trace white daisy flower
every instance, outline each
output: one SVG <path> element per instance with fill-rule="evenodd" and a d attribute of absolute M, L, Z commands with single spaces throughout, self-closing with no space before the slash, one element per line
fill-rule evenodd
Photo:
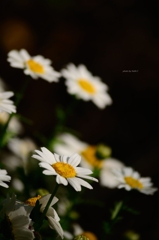
<path fill-rule="evenodd" d="M 3 208 L 1 212 L 1 216 L 3 216 L 3 219 L 1 224 L 3 233 L 8 239 L 21 240 L 21 239 L 26 240 L 30 240 L 34 239 L 34 236 L 33 231 L 29 230 L 30 220 L 24 207 L 22 206 L 18 206 L 16 203 L 16 199 L 14 195 L 12 198 L 10 198 L 8 197 L 5 201 L 3 205 Z"/>
<path fill-rule="evenodd" d="M 43 56 L 39 55 L 32 57 L 29 54 L 25 49 L 21 49 L 20 51 L 14 50 L 10 51 L 8 54 L 8 61 L 12 67 L 24 69 L 24 73 L 27 75 L 30 75 L 32 78 L 36 79 L 39 77 L 40 77 L 48 81 L 49 82 L 57 82 L 61 74 L 60 73 L 55 71 L 50 65 L 51 64 L 51 60 L 47 59 L 46 60 Z"/>
<path fill-rule="evenodd" d="M 58 198 L 54 197 L 47 211 L 46 216 L 48 220 L 49 226 L 50 228 L 55 230 L 60 236 L 62 239 L 63 237 L 63 231 L 59 222 L 60 220 L 57 213 L 53 207 L 52 207 L 58 200 Z M 39 195 L 36 197 L 31 198 L 26 201 L 25 204 L 29 204 L 30 206 L 30 212 L 36 204 L 36 201 L 39 200 L 40 205 L 41 203 L 40 211 L 43 212 L 48 202 L 51 195 L 52 194 L 48 194 L 42 197 Z"/>
<path fill-rule="evenodd" d="M 0 112 L 7 112 L 11 114 L 12 113 L 16 113 L 16 108 L 12 100 L 10 100 L 8 99 L 14 95 L 14 93 L 12 92 L 9 91 L 5 92 L 0 92 Z"/>
<path fill-rule="evenodd" d="M 61 72 L 63 77 L 67 79 L 66 80 L 65 85 L 66 83 L 68 93 L 73 94 L 75 94 L 77 97 L 82 99 L 86 101 L 91 100 L 92 100 L 95 105 L 102 109 L 106 107 L 106 105 L 108 105 L 112 104 L 112 100 L 108 93 L 107 94 L 108 86 L 102 82 L 100 78 L 91 74 L 84 65 L 80 65 L 77 67 L 73 64 L 72 63 L 67 66 L 67 68 L 62 70 Z"/>
<path fill-rule="evenodd" d="M 149 194 L 152 195 L 156 190 L 157 192 L 157 188 L 154 188 L 152 187 L 153 185 L 151 181 L 151 178 L 147 177 L 146 178 L 140 177 L 140 174 L 136 171 L 135 171 L 130 167 L 125 167 L 120 170 L 113 170 L 113 172 L 117 179 L 120 183 L 118 187 L 119 188 L 124 188 L 129 191 L 130 190 L 135 189 L 141 192 L 142 193 L 149 195 Z"/>
<path fill-rule="evenodd" d="M 5 181 L 9 182 L 11 179 L 11 178 L 8 174 L 7 176 L 7 171 L 3 169 L 0 169 L 0 186 L 2 186 L 6 188 L 10 187 L 5 183 L 3 182 Z"/>
<path fill-rule="evenodd" d="M 56 182 L 59 184 L 68 185 L 68 183 L 77 191 L 81 191 L 81 186 L 83 186 L 87 188 L 92 189 L 92 186 L 81 178 L 88 179 L 98 182 L 98 180 L 90 176 L 87 175 L 92 174 L 91 170 L 80 167 L 76 167 L 80 164 L 81 160 L 81 157 L 77 154 L 75 154 L 70 157 L 64 156 L 66 155 L 60 156 L 54 153 L 52 153 L 47 149 L 43 147 L 40 149 L 43 151 L 36 150 L 37 156 L 35 153 L 32 157 L 40 161 L 39 166 L 46 169 L 42 172 L 46 175 L 55 175 L 56 177 Z"/>
<path fill-rule="evenodd" d="M 54 151 L 62 155 L 67 155 L 69 156 L 75 153 L 75 152 L 81 155 L 82 159 L 80 165 L 83 167 L 88 168 L 92 170 L 95 168 L 100 169 L 99 177 L 100 181 L 99 182 L 102 186 L 110 188 L 116 188 L 119 184 L 120 183 L 116 178 L 112 172 L 113 168 L 119 170 L 124 167 L 124 164 L 120 161 L 114 158 L 98 159 L 96 155 L 97 146 L 93 146 L 81 141 L 76 137 L 71 134 L 67 133 L 63 133 L 57 137 L 57 141 L 55 143 L 53 147 Z"/>

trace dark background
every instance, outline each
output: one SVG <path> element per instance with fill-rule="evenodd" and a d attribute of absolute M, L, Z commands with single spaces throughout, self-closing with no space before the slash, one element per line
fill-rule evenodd
<path fill-rule="evenodd" d="M 152 177 L 154 184 L 159 187 L 159 153 L 159 117 L 158 113 L 159 107 L 159 75 L 158 71 L 159 55 L 159 18 L 157 1 L 113 0 L 109 1 L 95 0 L 20 0 L 6 0 L 0 2 L 0 75 L 9 86 L 9 90 L 19 91 L 26 77 L 21 70 L 11 68 L 6 60 L 8 52 L 13 49 L 25 48 L 32 56 L 40 54 L 52 60 L 54 69 L 59 71 L 67 64 L 71 62 L 77 65 L 83 62 L 94 75 L 99 76 L 109 87 L 109 93 L 113 100 L 113 104 L 103 110 L 98 109 L 93 103 L 80 101 L 66 125 L 81 133 L 82 140 L 92 143 L 104 142 L 111 145 L 114 157 L 133 167 L 143 175 Z M 63 79 L 58 83 L 50 83 L 40 79 L 31 81 L 25 93 L 25 97 L 19 106 L 18 112 L 27 118 L 32 120 L 33 124 L 25 126 L 27 135 L 34 137 L 38 132 L 43 134 L 47 137 L 55 126 L 57 121 L 55 114 L 55 108 L 57 104 L 65 107 L 69 106 L 70 96 L 67 94 Z M 137 197 L 136 201 L 142 201 L 143 214 L 139 221 L 143 239 L 159 239 L 159 200 L 159 193 L 152 196 Z M 103 198 L 104 191 L 100 191 Z"/>

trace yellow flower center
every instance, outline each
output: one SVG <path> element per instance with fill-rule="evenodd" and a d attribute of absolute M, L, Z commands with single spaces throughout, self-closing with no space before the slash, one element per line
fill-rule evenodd
<path fill-rule="evenodd" d="M 81 154 L 88 163 L 95 168 L 99 168 L 98 169 L 102 167 L 103 163 L 103 161 L 98 159 L 96 156 L 96 147 L 94 146 L 88 146 L 85 150 L 81 152 Z"/>
<path fill-rule="evenodd" d="M 138 180 L 133 178 L 134 177 L 128 177 L 130 176 L 124 178 L 126 182 L 131 188 L 135 188 L 142 189 L 143 188 L 143 184 L 139 181 Z"/>
<path fill-rule="evenodd" d="M 52 166 L 59 175 L 65 178 L 72 178 L 76 176 L 76 172 L 74 168 L 69 164 L 60 162 L 58 162 L 52 165 Z"/>
<path fill-rule="evenodd" d="M 86 237 L 90 240 L 97 240 L 97 238 L 94 233 L 87 231 L 85 232 L 83 232 L 82 235 Z"/>
<path fill-rule="evenodd" d="M 30 70 L 36 73 L 43 74 L 44 73 L 44 69 L 42 65 L 36 62 L 32 59 L 31 59 L 27 61 L 28 67 L 29 65 Z"/>
<path fill-rule="evenodd" d="M 78 82 L 81 88 L 90 94 L 94 94 L 96 90 L 95 89 L 93 85 L 88 81 L 84 79 L 79 79 Z"/>
<path fill-rule="evenodd" d="M 37 197 L 29 198 L 25 203 L 30 205 L 31 206 L 35 206 L 36 205 L 36 201 L 40 199 L 41 197 L 39 194 Z"/>

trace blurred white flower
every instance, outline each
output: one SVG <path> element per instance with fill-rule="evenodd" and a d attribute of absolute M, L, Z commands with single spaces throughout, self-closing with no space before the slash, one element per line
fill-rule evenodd
<path fill-rule="evenodd" d="M 147 177 L 146 178 L 140 177 L 140 174 L 136 171 L 135 171 L 130 167 L 125 167 L 120 170 L 114 170 L 112 171 L 116 177 L 118 181 L 120 181 L 118 188 L 124 188 L 129 191 L 133 189 L 135 189 L 141 192 L 142 193 L 149 195 L 151 195 L 156 191 L 159 189 L 151 187 L 153 186 L 153 185 L 151 181 L 151 178 Z"/>
<path fill-rule="evenodd" d="M 17 118 L 16 116 L 13 116 L 10 121 L 8 126 L 8 130 L 10 130 L 10 131 L 15 133 L 18 134 L 23 132 L 23 128 L 21 124 Z M 3 125 L 6 123 L 9 117 L 9 114 L 6 112 L 0 112 L 0 124 Z"/>
<path fill-rule="evenodd" d="M 86 101 L 91 100 L 92 100 L 95 105 L 102 109 L 106 107 L 108 105 L 112 104 L 112 100 L 108 93 L 107 94 L 108 86 L 104 83 L 102 82 L 100 78 L 91 74 L 84 65 L 80 65 L 77 67 L 73 64 L 72 63 L 68 65 L 66 69 L 61 70 L 62 76 L 67 79 L 66 80 L 65 85 L 66 83 L 68 93 L 73 94 L 75 94 L 77 97 L 82 99 Z"/>
<path fill-rule="evenodd" d="M 6 91 L 8 92 L 0 92 L 0 112 L 7 112 L 11 114 L 12 113 L 16 113 L 16 108 L 13 101 L 8 98 L 12 97 L 14 94 L 14 93 L 10 91 Z"/>
<path fill-rule="evenodd" d="M 25 164 L 28 157 L 30 153 L 36 149 L 36 144 L 29 138 L 20 139 L 18 138 L 13 138 L 12 140 L 11 138 L 8 144 L 8 146 L 10 150 L 24 161 L 24 165 Z"/>
<path fill-rule="evenodd" d="M 58 198 L 54 197 L 46 213 L 46 218 L 47 216 L 49 226 L 50 228 L 55 230 L 60 236 L 62 239 L 63 237 L 63 231 L 59 222 L 60 220 L 57 213 L 53 207 L 52 207 L 58 200 Z M 31 211 L 36 204 L 36 201 L 39 200 L 40 205 L 41 203 L 40 211 L 43 212 L 48 202 L 51 195 L 52 194 L 48 194 L 42 197 L 39 195 L 36 197 L 30 198 L 24 203 L 30 205 L 30 209 Z"/>
<path fill-rule="evenodd" d="M 26 211 L 24 207 L 22 206 L 18 206 L 16 203 L 16 199 L 14 195 L 13 194 L 12 198 L 6 197 L 8 198 L 4 201 L 2 210 L 1 211 L 1 217 L 3 217 L 2 223 L 1 223 L 3 227 L 1 228 L 4 235 L 5 236 L 9 239 L 19 240 L 23 239 L 24 240 L 30 240 L 34 239 L 34 237 L 33 230 L 32 232 L 29 228 L 30 220 Z"/>
<path fill-rule="evenodd" d="M 8 54 L 8 59 L 7 59 L 11 66 L 15 68 L 19 68 L 24 69 L 24 73 L 27 75 L 29 75 L 33 78 L 36 79 L 39 77 L 40 77 L 49 82 L 57 82 L 61 74 L 60 73 L 55 71 L 50 65 L 51 64 L 51 60 L 47 59 L 46 60 L 43 56 L 39 55 L 32 57 L 29 54 L 25 49 L 21 49 L 20 51 L 14 50 L 10 51 Z"/>
<path fill-rule="evenodd" d="M 14 138 L 10 140 L 8 145 L 10 149 L 11 150 L 18 156 L 22 158 L 24 157 L 28 157 L 28 154 L 34 150 L 35 150 L 36 146 L 34 142 L 29 138 L 20 139 L 18 138 Z"/>
<path fill-rule="evenodd" d="M 46 175 L 55 175 L 56 177 L 56 182 L 59 184 L 68 185 L 68 183 L 77 191 L 81 191 L 81 186 L 83 186 L 87 188 L 92 189 L 92 186 L 81 178 L 88 179 L 98 182 L 98 180 L 88 175 L 92 174 L 92 172 L 90 169 L 86 169 L 81 167 L 76 167 L 80 164 L 81 160 L 81 157 L 77 154 L 75 154 L 70 157 L 64 155 L 60 156 L 54 153 L 55 154 L 52 153 L 47 149 L 43 147 L 40 149 L 43 151 L 36 150 L 34 151 L 38 154 L 36 155 L 35 153 L 32 157 L 40 161 L 39 166 L 46 169 L 42 172 Z"/>
<path fill-rule="evenodd" d="M 92 171 L 94 168 L 98 168 L 98 169 L 102 168 L 103 164 L 104 161 L 100 159 L 97 158 L 95 154 L 96 152 L 97 147 L 95 146 L 89 145 L 88 143 L 80 141 L 79 139 L 71 134 L 67 133 L 60 134 L 62 135 L 57 136 L 57 140 L 54 145 L 53 148 L 56 153 L 63 155 L 69 155 L 69 156 L 75 153 L 78 153 L 82 158 L 80 164 L 83 167 L 90 168 Z"/>
<path fill-rule="evenodd" d="M 12 181 L 12 185 L 15 190 L 21 192 L 24 190 L 24 186 L 23 182 L 19 179 L 17 178 L 13 178 Z"/>
<path fill-rule="evenodd" d="M 67 198 L 63 196 L 63 198 L 62 196 L 59 202 L 58 201 L 57 210 L 59 215 L 61 216 L 65 216 L 65 213 L 66 215 L 69 208 L 70 208 L 72 204 Z"/>
<path fill-rule="evenodd" d="M 73 234 L 67 231 L 64 231 L 64 237 L 69 240 L 74 239 L 74 235 L 75 237 L 79 236 L 83 236 L 88 238 L 86 239 L 93 240 L 98 240 L 97 236 L 91 231 L 87 231 L 83 230 L 83 228 L 78 224 L 73 224 L 72 229 L 73 227 Z"/>
<path fill-rule="evenodd" d="M 101 186 L 107 187 L 110 188 L 116 188 L 120 183 L 121 182 L 117 179 L 116 178 L 112 172 L 114 169 L 119 170 L 121 170 L 124 166 L 124 164 L 120 161 L 116 159 L 112 158 L 107 158 L 104 162 L 100 172 L 100 182 Z"/>
<path fill-rule="evenodd" d="M 2 186 L 6 188 L 8 188 L 8 185 L 5 183 L 3 182 L 5 181 L 9 182 L 11 179 L 11 178 L 8 174 L 7 176 L 7 171 L 3 169 L 0 169 L 0 186 Z"/>
<path fill-rule="evenodd" d="M 121 169 L 124 165 L 122 162 L 116 159 L 110 157 L 105 159 L 98 159 L 96 155 L 97 146 L 93 146 L 81 141 L 76 137 L 71 134 L 67 133 L 63 133 L 57 137 L 57 141 L 55 143 L 53 147 L 54 151 L 62 155 L 69 155 L 69 156 L 75 153 L 76 152 L 81 155 L 82 159 L 80 165 L 83 167 L 90 168 L 91 170 L 96 169 L 94 168 L 100 169 L 99 178 L 100 179 L 99 183 L 103 186 L 110 188 L 114 188 L 118 186 L 119 182 L 116 178 L 112 172 L 113 169 L 117 169 L 117 170 Z"/>
<path fill-rule="evenodd" d="M 71 155 L 75 153 L 79 153 L 79 154 L 85 149 L 89 146 L 87 143 L 81 141 L 76 137 L 73 135 L 69 133 L 64 133 L 62 134 L 61 134 L 56 137 L 56 141 L 53 146 L 53 150 L 59 154 L 62 155 Z"/>
<path fill-rule="evenodd" d="M 7 153 L 3 153 L 2 156 L 2 157 L 1 161 L 8 171 L 9 169 L 9 172 L 13 172 L 15 171 L 17 167 L 21 167 L 23 166 L 22 162 L 20 158 L 12 154 L 8 154 L 8 151 Z"/>

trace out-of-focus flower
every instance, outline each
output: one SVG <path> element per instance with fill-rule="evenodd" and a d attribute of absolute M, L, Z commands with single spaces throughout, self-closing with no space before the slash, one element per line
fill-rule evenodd
<path fill-rule="evenodd" d="M 13 178 L 12 181 L 12 185 L 15 190 L 21 192 L 24 190 L 24 186 L 23 182 L 19 179 L 17 178 Z"/>
<path fill-rule="evenodd" d="M 147 177 L 146 178 L 140 177 L 140 174 L 136 171 L 135 171 L 130 167 L 125 167 L 120 170 L 115 170 L 114 168 L 113 172 L 117 179 L 120 183 L 118 187 L 119 188 L 124 188 L 129 191 L 133 189 L 135 189 L 141 192 L 142 193 L 149 195 L 152 195 L 156 190 L 157 192 L 157 188 L 154 188 L 152 187 L 153 185 L 151 181 L 151 178 Z"/>
<path fill-rule="evenodd" d="M 101 186 L 107 187 L 110 188 L 116 188 L 120 183 L 120 181 L 118 181 L 112 172 L 112 170 L 116 169 L 117 170 L 121 170 L 124 166 L 124 164 L 120 161 L 116 159 L 112 158 L 107 158 L 104 162 L 102 168 L 100 172 L 100 182 Z"/>
<path fill-rule="evenodd" d="M 86 169 L 81 167 L 76 167 L 80 164 L 81 158 L 78 154 L 75 154 L 70 157 L 64 155 L 60 156 L 54 153 L 55 154 L 52 153 L 47 149 L 43 147 L 40 149 L 43 151 L 36 150 L 37 156 L 35 153 L 32 157 L 40 161 L 39 166 L 44 168 L 47 169 L 42 172 L 46 175 L 55 175 L 56 177 L 56 182 L 59 184 L 68 185 L 68 183 L 77 191 L 81 191 L 81 186 L 83 186 L 87 188 L 92 189 L 92 186 L 81 178 L 88 179 L 98 182 L 98 180 L 88 175 L 92 174 L 92 172 L 90 169 Z"/>
<path fill-rule="evenodd" d="M 59 215 L 62 216 L 66 216 L 64 215 L 68 212 L 67 211 L 71 206 L 72 205 L 70 201 L 65 197 L 61 197 L 60 201 L 58 202 L 57 209 Z"/>
<path fill-rule="evenodd" d="M 24 157 L 28 157 L 29 153 L 33 151 L 34 149 L 35 151 L 36 146 L 34 142 L 29 138 L 20 139 L 18 138 L 14 138 L 12 139 L 11 139 L 8 145 L 8 146 L 12 152 L 13 152 L 18 156 L 22 158 Z"/>
<path fill-rule="evenodd" d="M 14 93 L 10 91 L 6 91 L 8 92 L 0 92 L 0 112 L 7 112 L 11 114 L 11 113 L 15 113 L 16 112 L 16 108 L 12 100 L 10 100 L 8 99 L 14 95 Z"/>
<path fill-rule="evenodd" d="M 97 240 L 97 237 L 93 232 L 89 231 L 84 231 L 79 224 L 74 224 L 73 227 L 74 231 L 74 235 L 77 236 L 81 235 L 86 237 L 90 240 Z"/>
<path fill-rule="evenodd" d="M 96 152 L 96 146 L 92 146 L 87 143 L 81 141 L 76 137 L 71 134 L 67 133 L 63 133 L 65 134 L 62 134 L 57 137 L 57 141 L 54 145 L 53 147 L 55 152 L 62 155 L 69 155 L 69 156 L 75 153 L 77 153 L 81 155 L 82 159 L 80 163 L 82 167 L 84 167 L 89 168 L 93 170 L 95 168 L 101 168 L 103 163 L 103 161 L 98 159 L 95 154 Z"/>
<path fill-rule="evenodd" d="M 102 109 L 106 107 L 108 105 L 112 104 L 112 100 L 108 93 L 107 94 L 108 86 L 102 82 L 100 78 L 91 74 L 84 65 L 80 65 L 77 67 L 73 64 L 72 63 L 68 65 L 66 69 L 64 69 L 61 71 L 64 78 L 66 78 L 66 83 L 68 93 L 73 94 L 75 94 L 77 97 L 82 99 L 86 101 L 91 100 L 92 100 L 95 105 Z"/>
<path fill-rule="evenodd" d="M 34 142 L 29 138 L 20 139 L 18 138 L 13 138 L 12 140 L 11 138 L 8 144 L 9 149 L 20 158 L 24 161 L 23 162 L 24 167 L 26 166 L 27 160 L 30 153 L 34 150 L 35 150 L 36 146 Z"/>
<path fill-rule="evenodd" d="M 69 240 L 69 239 L 73 239 L 86 240 L 86 239 L 93 240 L 98 240 L 97 236 L 92 232 L 90 231 L 84 231 L 80 225 L 78 224 L 73 224 L 73 236 L 70 232 L 64 231 L 64 234 L 65 238 Z M 72 237 L 75 236 L 74 238 Z"/>
<path fill-rule="evenodd" d="M 63 231 L 59 222 L 60 221 L 60 217 L 59 219 L 58 215 L 55 210 L 52 206 L 58 201 L 58 198 L 54 197 L 47 211 L 46 216 L 48 220 L 49 226 L 50 228 L 55 230 L 61 237 L 62 239 L 63 237 Z M 36 197 L 31 198 L 26 201 L 25 204 L 27 204 L 31 206 L 31 211 L 35 205 L 37 200 L 39 200 L 40 205 L 41 203 L 40 211 L 43 212 L 48 202 L 51 195 L 52 194 L 48 194 L 42 197 L 40 195 Z"/>
<path fill-rule="evenodd" d="M 110 150 L 107 158 L 103 159 L 99 159 L 96 154 L 98 150 L 98 146 L 93 146 L 81 141 L 76 137 L 71 134 L 65 133 L 60 135 L 59 135 L 56 142 L 53 147 L 55 152 L 59 153 L 57 154 L 62 154 L 71 155 L 76 152 L 82 156 L 81 163 L 80 163 L 82 167 L 90 168 L 91 170 L 95 169 L 95 168 L 100 170 L 99 177 L 100 181 L 98 182 L 103 186 L 110 188 L 114 188 L 118 186 L 120 182 L 118 181 L 112 172 L 113 168 L 119 170 L 124 167 L 124 164 L 120 161 L 116 159 L 108 157 L 111 151 Z"/>
<path fill-rule="evenodd" d="M 34 239 L 34 237 L 33 230 L 32 232 L 29 228 L 30 220 L 24 207 L 22 206 L 18 206 L 16 203 L 16 199 L 14 195 L 10 198 L 8 197 L 4 202 L 3 207 L 1 211 L 1 215 L 3 218 L 1 225 L 1 229 L 4 235 L 7 239 L 12 239 L 19 240 L 23 239 L 26 240 L 30 240 Z"/>
<path fill-rule="evenodd" d="M 5 181 L 9 182 L 11 179 L 11 178 L 8 174 L 7 176 L 7 171 L 3 169 L 0 169 L 0 186 L 2 186 L 6 188 L 8 188 L 8 185 L 5 183 L 3 182 Z"/>
<path fill-rule="evenodd" d="M 16 134 L 22 133 L 23 132 L 23 128 L 21 124 L 18 120 L 16 116 L 13 116 L 10 121 L 8 126 L 8 130 Z M 0 112 L 0 124 L 3 125 L 6 123 L 9 117 L 9 114 L 6 112 Z"/>
<path fill-rule="evenodd" d="M 14 50 L 10 51 L 8 54 L 8 61 L 12 67 L 24 69 L 24 73 L 27 75 L 29 75 L 33 78 L 36 79 L 39 77 L 49 82 L 57 82 L 61 74 L 53 69 L 50 65 L 51 64 L 51 60 L 47 59 L 46 60 L 43 56 L 39 55 L 32 57 L 29 54 L 25 49 L 21 49 L 20 51 Z"/>
<path fill-rule="evenodd" d="M 8 152 L 4 153 L 2 153 L 1 159 L 2 157 L 1 161 L 5 167 L 9 172 L 15 172 L 16 168 L 20 167 L 24 167 L 23 166 L 22 162 L 20 158 L 12 154 L 8 154 Z"/>

